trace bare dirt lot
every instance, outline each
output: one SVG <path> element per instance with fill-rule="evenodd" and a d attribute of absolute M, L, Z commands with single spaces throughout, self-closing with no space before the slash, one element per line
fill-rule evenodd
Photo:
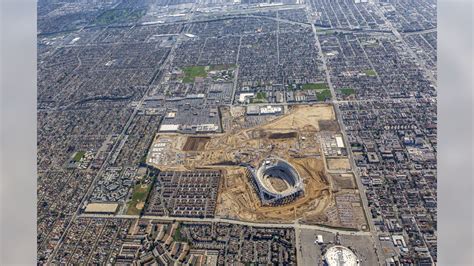
<path fill-rule="evenodd" d="M 331 105 L 319 105 L 317 106 L 297 106 L 293 107 L 289 114 L 281 117 L 261 127 L 264 129 L 271 129 L 275 130 L 279 129 L 288 130 L 299 130 L 309 126 L 308 130 L 312 128 L 317 131 L 320 131 L 319 124 L 319 120 L 334 120 L 335 116 L 333 108 Z"/>
<path fill-rule="evenodd" d="M 354 178 L 355 177 L 351 174 L 341 174 L 339 175 L 333 175 L 334 186 L 338 189 L 356 189 L 356 184 Z"/>
<path fill-rule="evenodd" d="M 327 161 L 328 169 L 333 170 L 347 170 L 351 168 L 350 163 L 348 158 L 328 158 Z"/>
<path fill-rule="evenodd" d="M 185 144 L 184 143 L 183 151 L 200 151 L 204 150 L 205 146 L 210 139 L 210 137 L 196 137 L 192 136 L 194 137 L 188 137 Z"/>
<path fill-rule="evenodd" d="M 304 217 L 307 220 L 319 221 L 319 215 L 325 209 L 329 202 L 331 193 L 328 185 L 320 175 L 322 174 L 321 169 L 324 169 L 323 161 L 312 158 L 298 158 L 290 161 L 300 174 L 303 179 L 305 187 L 304 195 L 296 200 L 286 205 L 274 207 L 268 206 L 262 206 L 243 169 L 236 168 L 231 170 L 228 170 L 222 183 L 218 200 L 216 215 L 235 219 L 251 221 L 263 221 L 284 222 L 293 221 Z"/>
<path fill-rule="evenodd" d="M 336 203 L 336 197 L 340 192 L 334 191 L 332 186 L 334 182 L 331 175 L 326 172 L 319 136 L 321 121 L 326 121 L 323 125 L 327 128 L 336 126 L 333 107 L 327 103 L 318 105 L 289 107 L 288 113 L 274 118 L 262 116 L 262 119 L 253 119 L 253 126 L 248 125 L 248 120 L 242 109 L 230 109 L 223 113 L 223 122 L 229 130 L 222 134 L 215 134 L 207 135 L 207 139 L 200 137 L 178 134 L 164 134 L 156 137 L 153 146 L 156 150 L 156 160 L 151 164 L 162 170 L 191 170 L 199 168 L 217 168 L 223 171 L 216 208 L 216 216 L 248 221 L 265 222 L 291 222 L 297 220 L 306 223 L 339 226 L 342 220 L 338 217 L 342 210 Z M 279 157 L 289 162 L 296 169 L 304 183 L 304 194 L 291 202 L 280 206 L 263 206 L 242 164 L 257 167 L 264 160 L 269 157 Z M 339 168 L 349 166 L 348 162 L 331 162 L 331 167 Z"/>
<path fill-rule="evenodd" d="M 268 179 L 271 185 L 276 191 L 281 192 L 287 190 L 289 187 L 289 185 L 282 179 L 281 178 L 269 177 Z"/>
<path fill-rule="evenodd" d="M 283 158 L 292 157 L 302 157 L 320 154 L 320 146 L 317 139 L 319 119 L 334 119 L 334 112 L 332 106 L 324 104 L 315 106 L 300 106 L 292 108 L 289 113 L 262 125 L 219 134 L 209 135 L 209 139 L 202 139 L 202 137 L 192 137 L 180 134 L 163 134 L 156 137 L 147 161 L 151 162 L 150 157 L 161 158 L 149 163 L 162 170 L 179 169 L 193 169 L 197 167 L 212 166 L 224 163 L 244 163 L 255 164 L 269 156 L 278 156 Z M 223 119 L 231 120 L 235 123 L 244 122 L 237 119 L 224 118 Z M 156 143 L 164 146 L 153 148 Z M 153 155 L 154 149 L 162 149 Z"/>
<path fill-rule="evenodd" d="M 286 133 L 274 133 L 269 136 L 267 136 L 271 139 L 280 139 L 293 138 L 297 137 L 297 133 L 295 132 L 290 132 Z"/>
<path fill-rule="evenodd" d="M 335 120 L 322 120 L 320 121 L 319 122 L 319 127 L 321 131 L 336 131 L 336 132 L 340 130 L 338 122 Z"/>
<path fill-rule="evenodd" d="M 319 130 L 318 120 L 323 119 L 329 120 L 335 119 L 332 106 L 327 105 L 319 106 L 300 106 L 292 109 L 289 114 L 273 120 L 263 125 L 238 132 L 223 141 L 232 145 L 242 145 L 241 151 L 246 151 L 238 153 L 240 161 L 245 160 L 249 163 L 255 164 L 267 156 L 278 156 L 288 160 L 296 169 L 303 180 L 305 187 L 304 195 L 291 203 L 279 207 L 262 206 L 258 197 L 243 170 L 238 168 L 228 171 L 221 187 L 216 214 L 219 216 L 252 221 L 272 221 L 276 222 L 291 221 L 303 218 L 308 221 L 318 222 L 323 220 L 320 216 L 331 200 L 331 194 L 325 173 L 322 158 L 318 159 L 309 155 L 320 154 L 319 144 L 316 140 L 316 135 Z M 246 146 L 253 146 L 252 152 L 246 150 Z M 257 154 L 255 149 L 259 149 Z"/>

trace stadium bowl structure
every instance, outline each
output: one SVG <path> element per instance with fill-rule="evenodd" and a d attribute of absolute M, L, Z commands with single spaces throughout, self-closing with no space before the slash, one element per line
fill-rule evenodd
<path fill-rule="evenodd" d="M 293 201 L 304 193 L 304 186 L 299 174 L 291 164 L 282 159 L 273 157 L 265 159 L 257 169 L 249 166 L 248 169 L 254 186 L 258 194 L 263 205 L 282 205 Z"/>

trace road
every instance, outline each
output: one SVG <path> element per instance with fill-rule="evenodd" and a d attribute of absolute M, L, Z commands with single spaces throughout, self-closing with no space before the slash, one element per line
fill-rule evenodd
<path fill-rule="evenodd" d="M 341 114 L 339 107 L 337 103 L 334 104 L 334 109 L 337 120 L 340 126 L 341 133 L 346 144 L 349 159 L 357 185 L 365 215 L 370 231 L 372 238 L 375 250 L 377 254 L 379 265 L 383 265 L 385 261 L 382 255 L 382 248 L 379 241 L 377 233 L 372 220 L 368 205 L 368 201 L 366 196 L 364 187 L 361 181 L 359 172 L 354 160 L 354 157 L 352 151 L 348 146 L 349 140 L 348 142 L 347 134 L 345 130 Z M 326 79 L 332 95 L 332 99 L 336 99 L 335 91 L 331 81 L 329 70 L 327 66 L 326 59 L 324 56 L 319 39 L 317 35 L 316 27 L 312 25 L 314 35 L 317 48 L 322 58 L 323 67 L 326 75 Z"/>
<path fill-rule="evenodd" d="M 410 32 L 402 33 L 403 36 L 406 36 L 415 35 L 428 33 L 437 32 L 437 28 L 433 28 L 431 29 L 427 29 L 419 31 Z"/>
<path fill-rule="evenodd" d="M 345 235 L 349 235 L 366 236 L 370 235 L 370 232 L 362 231 L 353 231 L 330 228 L 323 226 L 306 224 L 302 224 L 297 222 L 291 223 L 263 223 L 243 221 L 217 217 L 213 218 L 199 218 L 181 217 L 159 216 L 155 216 L 145 215 L 141 216 L 120 214 L 121 215 L 81 214 L 80 217 L 97 218 L 120 219 L 138 219 L 136 218 L 146 219 L 168 221 L 175 221 L 195 223 L 223 223 L 236 224 L 246 226 L 258 227 L 275 228 L 285 228 L 304 229 L 317 230 L 331 233 L 336 234 Z"/>

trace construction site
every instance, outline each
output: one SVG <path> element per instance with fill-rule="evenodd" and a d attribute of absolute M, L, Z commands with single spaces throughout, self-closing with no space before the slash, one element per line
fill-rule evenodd
<path fill-rule="evenodd" d="M 192 135 L 173 133 L 161 133 L 155 136 L 147 158 L 147 163 L 163 171 L 195 171 L 205 169 L 217 169 L 223 171 L 216 203 L 215 216 L 225 218 L 257 222 L 293 222 L 298 220 L 303 223 L 333 226 L 344 226 L 337 214 L 340 210 L 335 199 L 348 193 L 359 197 L 355 186 L 346 185 L 340 190 L 332 176 L 330 168 L 337 168 L 338 172 L 350 170 L 349 162 L 342 152 L 328 162 L 325 157 L 327 147 L 323 149 L 327 137 L 322 137 L 322 128 L 325 136 L 340 134 L 332 105 L 326 104 L 286 107 L 284 114 L 277 116 L 260 116 L 262 119 L 245 115 L 241 107 L 231 108 L 222 113 L 223 128 L 228 129 L 222 134 Z M 275 171 L 264 180 L 265 175 L 260 174 L 256 184 L 255 177 L 249 174 L 249 169 L 256 169 L 269 162 L 269 158 L 276 158 L 284 163 L 286 169 L 290 169 L 297 177 L 297 189 L 292 190 L 293 181 Z M 263 198 L 264 193 L 260 193 L 259 187 L 275 193 L 296 192 L 283 200 L 272 201 Z M 358 220 L 349 226 L 359 229 L 366 224 L 363 218 Z M 355 214 L 350 217 L 364 217 L 362 208 L 360 208 L 361 215 Z M 348 183 L 355 184 L 354 182 L 345 180 L 344 184 Z M 347 160 L 343 163 L 335 160 Z M 249 126 L 248 122 L 254 126 Z"/>

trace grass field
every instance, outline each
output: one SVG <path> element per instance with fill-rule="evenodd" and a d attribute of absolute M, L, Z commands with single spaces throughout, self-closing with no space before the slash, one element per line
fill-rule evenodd
<path fill-rule="evenodd" d="M 151 184 L 138 184 L 134 187 L 131 201 L 128 204 L 127 211 L 126 215 L 139 215 L 147 198 L 148 195 L 151 188 Z M 142 205 L 141 207 L 140 209 L 140 205 Z"/>
<path fill-rule="evenodd" d="M 317 100 L 320 101 L 325 101 L 326 99 L 330 99 L 331 97 L 331 93 L 329 89 L 325 89 L 321 90 L 318 90 L 316 96 L 317 94 Z"/>
<path fill-rule="evenodd" d="M 75 162 L 79 162 L 85 154 L 85 151 L 80 151 L 76 152 L 73 158 L 73 159 Z"/>
<path fill-rule="evenodd" d="M 302 87 L 303 90 L 322 90 L 329 89 L 328 85 L 325 83 L 306 83 L 308 84 L 303 84 Z"/>
<path fill-rule="evenodd" d="M 374 70 L 370 69 L 369 70 L 365 70 L 364 73 L 368 76 L 376 76 L 376 72 Z"/>
<path fill-rule="evenodd" d="M 306 83 L 308 84 L 303 84 L 302 87 L 303 90 L 316 90 L 316 94 L 318 102 L 319 101 L 324 101 L 331 98 L 331 92 L 330 92 L 328 84 L 324 83 Z"/>
<path fill-rule="evenodd" d="M 343 95 L 347 96 L 355 94 L 355 90 L 351 88 L 341 88 L 340 90 Z"/>
<path fill-rule="evenodd" d="M 185 77 L 184 75 L 183 82 L 186 83 L 190 83 L 194 82 L 195 78 L 198 77 L 207 77 L 207 75 L 206 66 L 188 66 L 190 67 L 185 67 L 183 70 Z"/>
<path fill-rule="evenodd" d="M 256 99 L 261 100 L 266 100 L 267 96 L 266 92 L 258 92 L 256 95 Z"/>
<path fill-rule="evenodd" d="M 251 101 L 251 103 L 266 103 L 267 101 L 267 96 L 266 92 L 257 92 L 256 96 Z"/>
<path fill-rule="evenodd" d="M 145 11 L 143 10 L 125 9 L 112 9 L 104 12 L 96 18 L 95 23 L 98 25 L 106 25 L 115 23 L 128 22 L 135 21 L 142 17 L 145 13 Z"/>

